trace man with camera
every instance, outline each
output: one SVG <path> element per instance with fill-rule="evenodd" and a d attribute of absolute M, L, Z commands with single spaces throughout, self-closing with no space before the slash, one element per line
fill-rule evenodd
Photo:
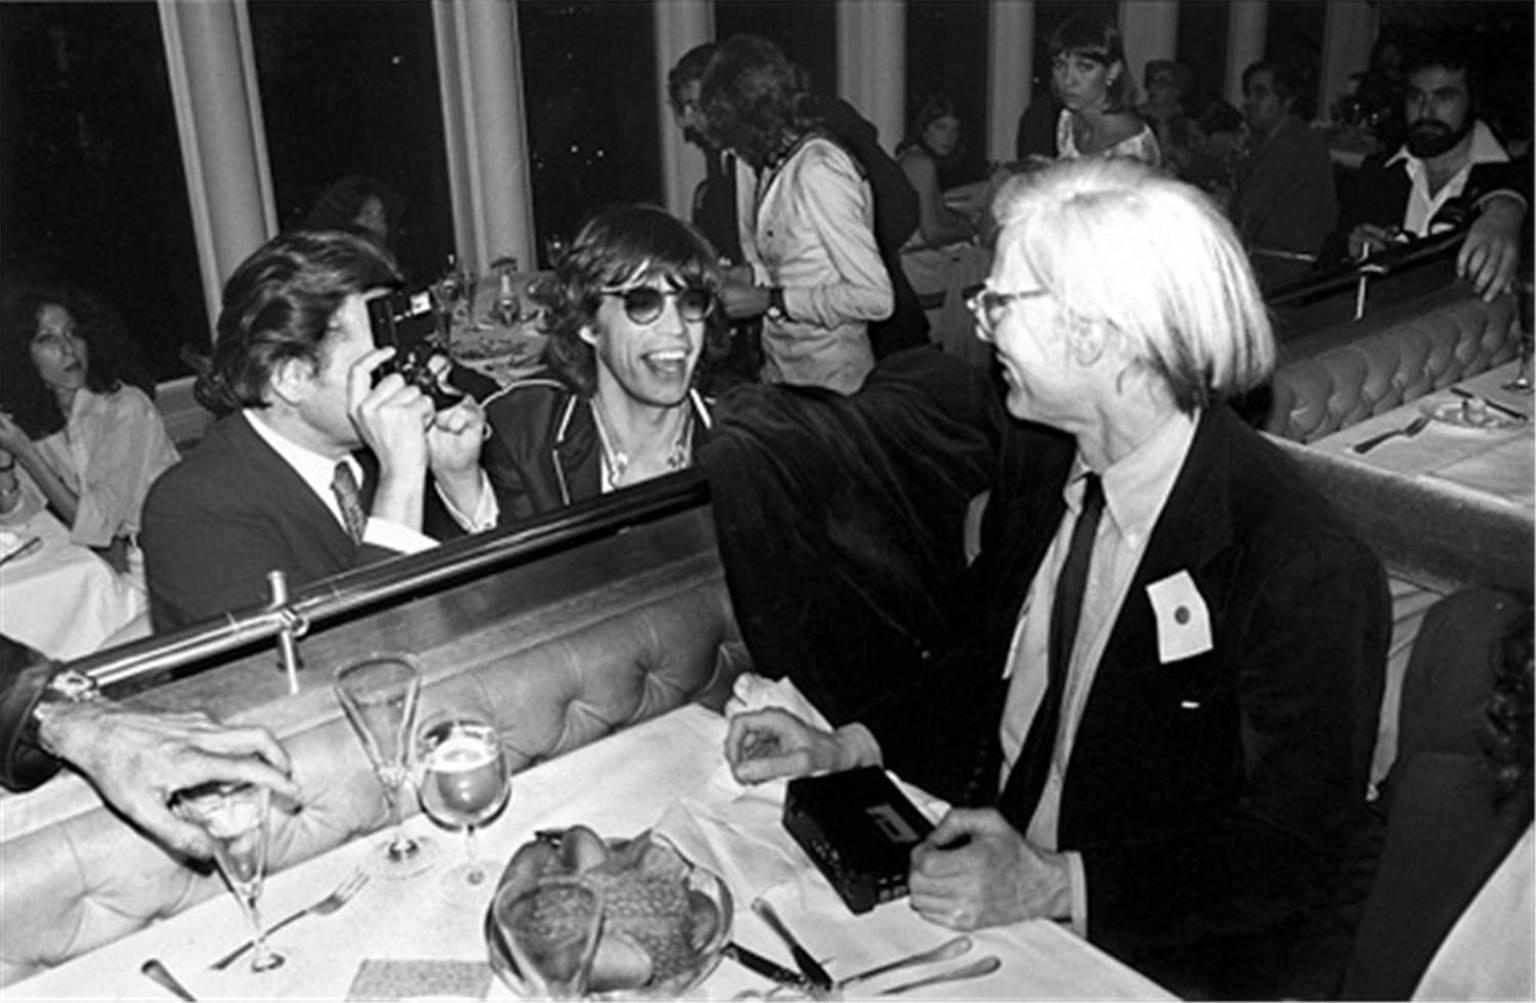
<path fill-rule="evenodd" d="M 388 556 L 430 548 L 436 541 L 422 531 L 427 511 L 435 502 L 428 490 L 428 472 L 454 524 L 470 531 L 495 525 L 498 506 L 478 462 L 486 423 L 477 405 L 466 399 L 447 407 L 418 352 L 377 345 L 368 305 L 401 285 L 401 275 L 386 251 L 365 237 L 345 232 L 299 231 L 274 238 L 248 258 L 226 283 L 211 368 L 198 379 L 198 399 L 223 415 L 194 449 L 157 481 L 146 500 L 141 537 L 155 629 L 170 630 L 221 612 L 258 605 L 269 599 L 268 572 L 283 571 L 290 589 Z"/>

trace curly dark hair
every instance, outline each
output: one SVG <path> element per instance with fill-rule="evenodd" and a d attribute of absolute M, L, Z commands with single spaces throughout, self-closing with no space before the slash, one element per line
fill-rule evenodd
<path fill-rule="evenodd" d="M 397 288 L 403 279 L 390 254 L 375 240 L 352 231 L 297 231 L 275 237 L 245 260 L 225 284 L 215 346 L 209 369 L 198 377 L 195 393 L 199 402 L 220 415 L 243 407 L 264 407 L 267 384 L 279 363 L 296 358 L 320 363 L 331 318 L 348 295 L 378 288 Z"/>
<path fill-rule="evenodd" d="M 580 336 L 583 328 L 593 323 L 602 299 L 601 291 L 645 276 L 664 276 L 681 285 L 703 285 L 718 295 L 720 276 L 715 251 L 696 229 L 654 205 L 632 205 L 609 209 L 584 222 L 556 267 L 554 280 L 542 282 L 530 293 L 532 299 L 546 310 L 549 338 L 545 351 L 545 360 L 565 384 L 586 397 L 596 389 L 596 359 L 594 347 Z M 693 378 L 696 386 L 724 351 L 727 325 L 723 310 L 717 307 L 706 319 L 704 350 Z"/>
<path fill-rule="evenodd" d="M 1486 709 L 1482 743 L 1487 762 L 1493 774 L 1497 794 L 1502 799 L 1530 786 L 1533 769 L 1533 689 L 1533 653 L 1536 649 L 1533 639 L 1533 613 L 1528 606 L 1512 623 L 1499 648 L 1492 690 Z"/>
<path fill-rule="evenodd" d="M 774 43 L 757 35 L 739 34 L 719 44 L 711 56 L 701 81 L 700 104 L 710 141 L 721 148 L 731 149 L 756 168 L 775 162 L 801 137 L 823 125 L 814 113 L 806 71 L 791 62 Z"/>
<path fill-rule="evenodd" d="M 52 390 L 42 379 L 31 357 L 31 343 L 37 332 L 41 311 L 48 305 L 57 305 L 69 314 L 88 349 L 85 386 L 95 393 L 111 393 L 125 382 L 138 386 L 153 398 L 156 388 L 141 364 L 137 347 L 130 339 L 120 315 L 86 290 L 68 284 L 22 290 L 9 305 L 0 332 L 0 405 L 7 409 L 24 432 L 36 441 L 62 429 L 68 421 Z"/>

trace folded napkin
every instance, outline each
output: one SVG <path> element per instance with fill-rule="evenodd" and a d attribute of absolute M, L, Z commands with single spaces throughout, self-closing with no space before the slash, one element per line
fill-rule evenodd
<path fill-rule="evenodd" d="M 771 896 L 776 901 L 789 900 L 810 911 L 846 910 L 836 892 L 783 827 L 781 821 L 788 780 L 781 779 L 750 786 L 737 782 L 724 762 L 703 789 L 670 805 L 654 828 L 693 862 L 718 874 L 730 888 L 739 908 L 760 896 Z M 789 679 L 771 680 L 751 674 L 739 676 L 725 710 L 728 717 L 747 711 L 775 707 L 790 711 L 818 728 L 829 728 L 825 718 Z M 931 820 L 939 819 L 948 805 L 892 775 L 893 780 Z"/>

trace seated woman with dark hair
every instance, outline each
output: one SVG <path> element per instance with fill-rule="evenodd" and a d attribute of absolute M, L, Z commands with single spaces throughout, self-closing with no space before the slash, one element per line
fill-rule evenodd
<path fill-rule="evenodd" d="M 1109 19 L 1081 13 L 1058 25 L 1049 40 L 1053 91 L 1063 105 L 1057 124 L 1057 158 L 1066 159 L 1089 157 L 1128 158 L 1159 166 L 1163 160 L 1157 137 L 1129 105 L 1134 89 L 1119 29 Z"/>
<path fill-rule="evenodd" d="M 119 571 L 126 571 L 145 497 L 155 478 L 179 459 L 161 418 L 145 389 L 130 383 L 126 361 L 130 348 L 122 323 L 115 313 L 81 290 L 62 286 L 56 290 L 34 290 L 17 297 L 0 335 L 0 469 L 19 462 L 61 520 L 70 526 L 73 542 L 102 551 Z"/>
<path fill-rule="evenodd" d="M 897 149 L 897 159 L 919 197 L 919 229 L 904 249 L 930 248 L 972 239 L 978 232 L 977 220 L 952 209 L 944 202 L 942 176 L 947 165 L 958 158 L 961 147 L 961 124 L 953 102 L 945 95 L 935 95 L 926 101 L 914 119 L 909 133 Z"/>
<path fill-rule="evenodd" d="M 713 250 L 696 230 L 655 206 L 631 206 L 610 210 L 584 223 L 558 265 L 554 279 L 532 293 L 547 312 L 549 374 L 515 383 L 484 402 L 492 434 L 481 460 L 499 497 L 503 525 L 691 466 L 695 446 L 711 427 L 710 407 L 698 389 L 702 360 L 715 354 L 724 336 L 725 316 L 717 301 L 720 279 Z"/>

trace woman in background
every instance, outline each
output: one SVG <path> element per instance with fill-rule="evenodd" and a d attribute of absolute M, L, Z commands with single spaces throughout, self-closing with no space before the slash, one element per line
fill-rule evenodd
<path fill-rule="evenodd" d="M 1053 90 L 1064 106 L 1057 123 L 1057 155 L 1061 159 L 1102 156 L 1134 159 L 1160 167 L 1163 158 L 1156 136 L 1131 108 L 1134 86 L 1127 67 L 1120 31 L 1109 20 L 1091 15 L 1077 15 L 1060 24 L 1052 34 L 1050 44 Z"/>
<path fill-rule="evenodd" d="M 127 570 L 145 496 L 153 480 L 179 457 L 146 390 L 125 381 L 128 341 L 117 315 L 80 289 L 64 288 L 24 292 L 16 300 L 0 334 L 0 468 L 16 462 L 24 468 L 59 518 L 70 527 L 72 542 L 98 550 L 121 572 Z"/>
<path fill-rule="evenodd" d="M 919 197 L 919 230 L 908 243 L 907 248 L 936 247 L 972 239 L 977 233 L 977 221 L 945 205 L 941 175 L 947 164 L 956 159 L 961 145 L 961 124 L 952 101 L 944 95 L 935 95 L 927 100 L 914 120 L 908 136 L 897 149 L 897 159 Z"/>

